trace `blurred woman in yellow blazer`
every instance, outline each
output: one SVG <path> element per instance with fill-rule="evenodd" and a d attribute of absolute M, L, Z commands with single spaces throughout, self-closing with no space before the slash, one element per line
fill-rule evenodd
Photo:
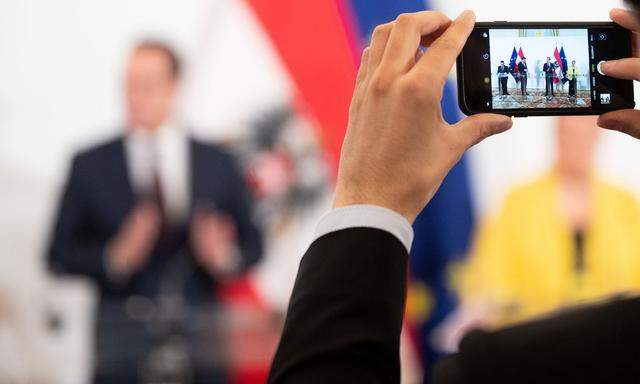
<path fill-rule="evenodd" d="M 496 215 L 490 218 L 479 230 L 473 254 L 467 266 L 463 267 L 460 281 L 462 305 L 484 309 L 483 322 L 492 325 L 502 325 L 548 312 L 586 300 L 597 299 L 621 292 L 640 290 L 640 208 L 633 194 L 606 182 L 594 174 L 592 165 L 598 134 L 595 119 L 591 117 L 561 117 L 557 131 L 557 159 L 555 167 L 545 175 L 512 191 L 505 200 Z"/>

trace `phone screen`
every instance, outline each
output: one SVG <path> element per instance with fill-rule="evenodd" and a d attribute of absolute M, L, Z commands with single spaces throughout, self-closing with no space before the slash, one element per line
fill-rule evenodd
<path fill-rule="evenodd" d="M 464 62 L 465 104 L 479 112 L 489 111 L 500 112 L 514 111 L 516 115 L 540 114 L 554 114 L 548 112 L 557 111 L 568 113 L 595 113 L 606 110 L 626 108 L 633 104 L 633 91 L 631 82 L 609 78 L 598 71 L 602 61 L 631 56 L 629 32 L 612 24 L 591 25 L 559 24 L 553 25 L 527 24 L 508 26 L 503 23 L 478 23 L 463 52 Z"/>

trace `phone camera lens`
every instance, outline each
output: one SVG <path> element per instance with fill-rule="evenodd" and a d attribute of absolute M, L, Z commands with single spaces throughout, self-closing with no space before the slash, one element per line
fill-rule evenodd
<path fill-rule="evenodd" d="M 607 35 L 604 33 L 600 33 L 598 36 L 599 40 L 601 41 L 605 41 L 607 39 Z"/>

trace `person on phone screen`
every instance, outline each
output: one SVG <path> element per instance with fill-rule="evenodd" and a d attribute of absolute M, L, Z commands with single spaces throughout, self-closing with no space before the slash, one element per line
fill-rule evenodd
<path fill-rule="evenodd" d="M 567 77 L 569 80 L 569 95 L 570 97 L 575 99 L 577 96 L 577 78 L 579 75 L 578 69 L 577 69 L 575 60 L 574 59 L 571 63 L 571 65 L 567 70 Z"/>
<path fill-rule="evenodd" d="M 526 57 L 522 57 L 521 61 L 518 64 L 518 71 L 520 75 L 520 79 L 521 89 L 522 96 L 526 96 L 528 95 L 527 91 L 528 69 L 527 63 L 526 61 Z"/>
<path fill-rule="evenodd" d="M 551 97 L 555 97 L 553 86 L 553 81 L 555 74 L 556 65 L 551 62 L 551 58 L 547 56 L 547 60 L 543 67 L 543 71 L 545 75 L 545 79 L 546 89 L 545 95 L 547 98 Z M 551 96 L 548 94 L 551 93 Z"/>
<path fill-rule="evenodd" d="M 507 87 L 508 76 L 510 72 L 509 67 L 504 64 L 504 61 L 500 61 L 500 65 L 498 68 L 497 73 L 499 81 L 499 91 L 501 95 L 509 95 Z"/>

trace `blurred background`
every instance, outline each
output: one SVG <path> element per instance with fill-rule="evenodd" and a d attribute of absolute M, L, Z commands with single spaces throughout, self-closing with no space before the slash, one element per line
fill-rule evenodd
<path fill-rule="evenodd" d="M 479 21 L 603 21 L 619 1 L 601 1 L 570 9 L 507 6 L 503 1 L 287 0 L 82 1 L 0 0 L 0 306 L 0 383 L 212 383 L 263 383 L 278 339 L 300 257 L 312 240 L 316 222 L 330 208 L 331 192 L 360 55 L 375 25 L 394 19 L 399 13 L 433 8 L 453 17 L 466 8 L 475 10 Z M 636 200 L 640 191 L 640 153 L 636 142 L 620 134 L 596 131 L 594 119 L 519 118 L 510 132 L 477 145 L 451 172 L 436 197 L 415 222 L 415 239 L 411 256 L 411 282 L 402 351 L 404 383 L 421 383 L 436 358 L 454 350 L 461 334 L 471 326 L 497 327 L 570 305 L 640 288 L 640 211 Z M 453 80 L 445 89 L 444 117 L 452 123 L 460 118 Z"/>

